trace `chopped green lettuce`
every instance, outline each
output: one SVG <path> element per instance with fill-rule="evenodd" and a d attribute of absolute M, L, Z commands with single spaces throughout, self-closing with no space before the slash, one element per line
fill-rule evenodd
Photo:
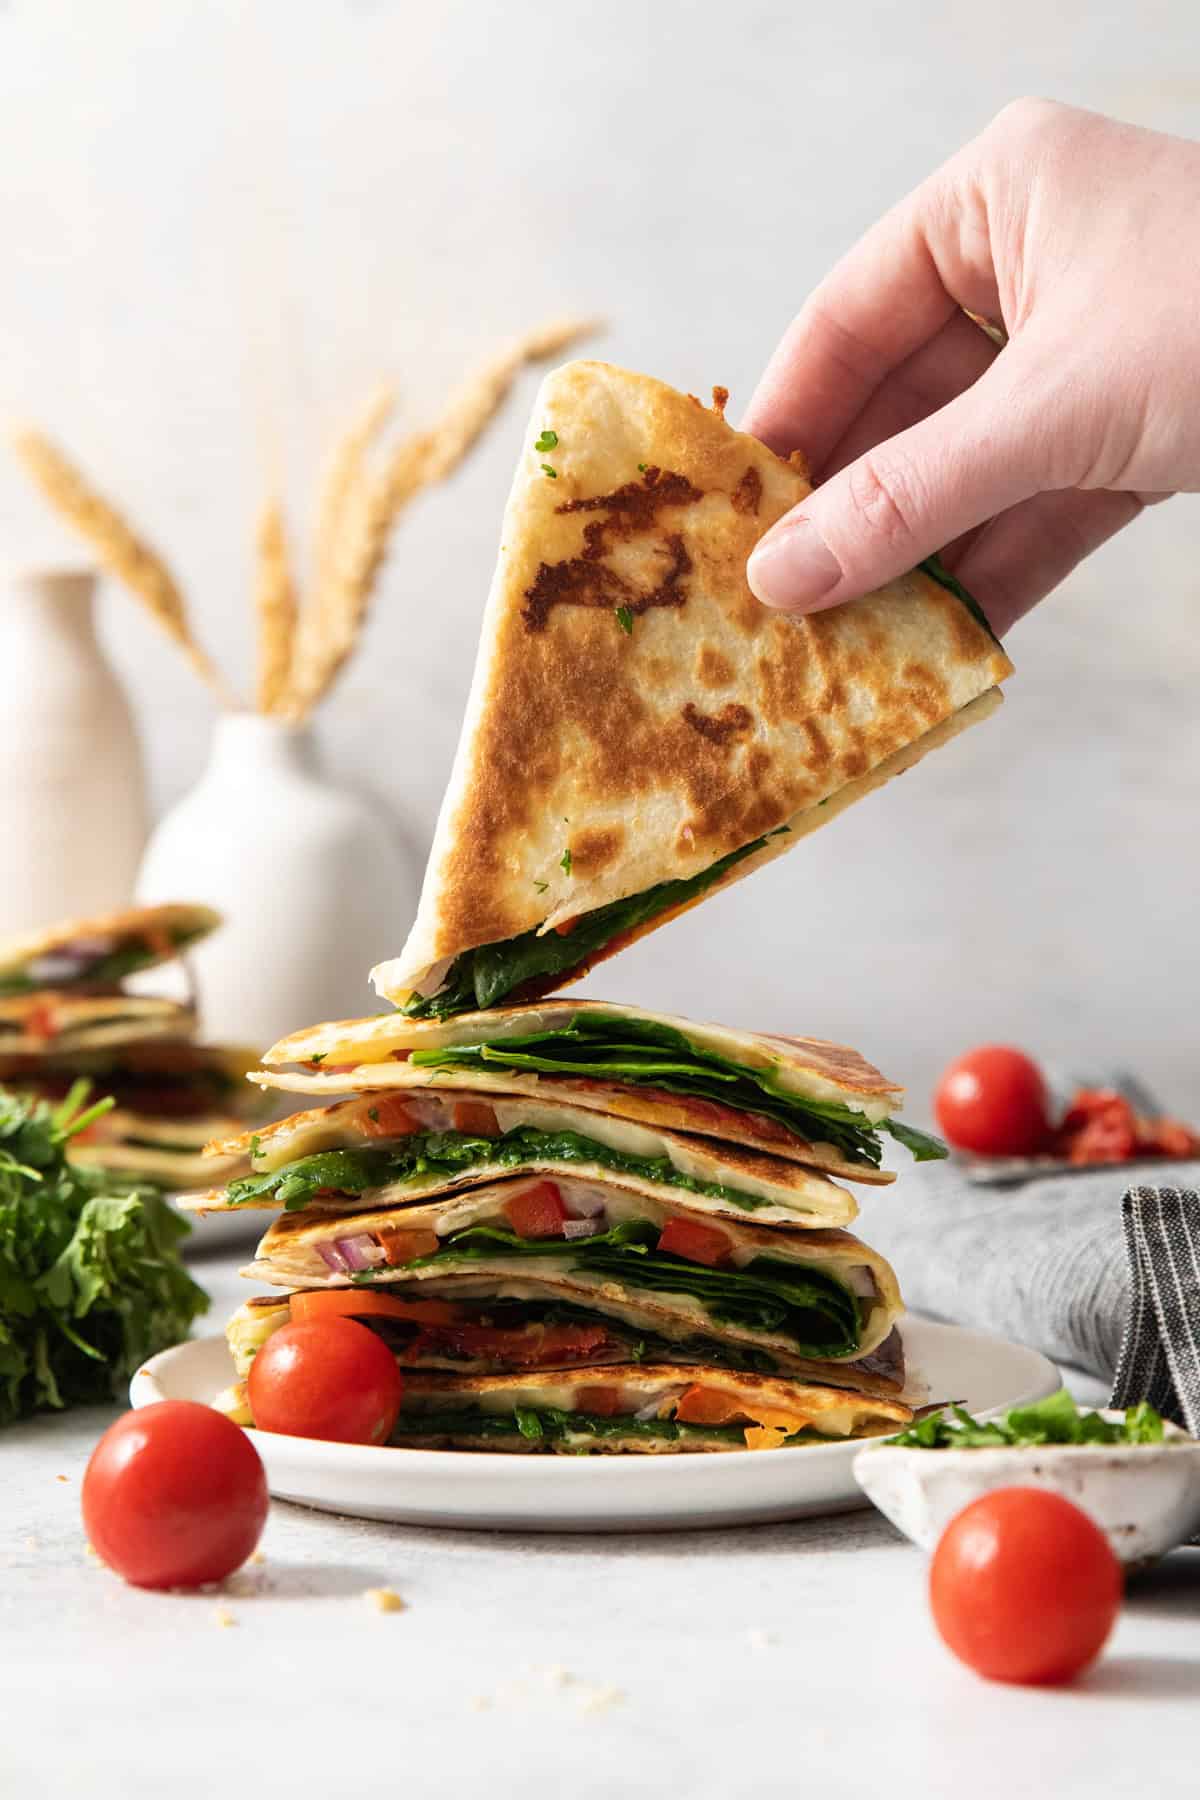
<path fill-rule="evenodd" d="M 887 1440 L 890 1444 L 929 1449 L 961 1449 L 1083 1444 L 1119 1445 L 1162 1442 L 1164 1435 L 1163 1418 L 1144 1401 L 1127 1411 L 1123 1420 L 1111 1422 L 1095 1411 L 1081 1411 L 1072 1396 L 1063 1388 L 1052 1396 L 1028 1406 L 1011 1409 L 998 1419 L 980 1422 L 958 1405 L 924 1418 L 899 1435 Z"/>

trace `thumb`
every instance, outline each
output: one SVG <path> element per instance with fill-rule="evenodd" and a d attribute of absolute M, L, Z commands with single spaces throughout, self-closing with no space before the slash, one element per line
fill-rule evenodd
<path fill-rule="evenodd" d="M 882 442 L 831 477 L 764 535 L 748 560 L 747 579 L 756 597 L 769 607 L 801 613 L 817 611 L 863 595 L 903 573 L 968 530 L 1052 484 L 1047 428 L 1054 411 L 1035 397 L 1044 386 L 1011 345 L 971 387 L 927 419 Z"/>

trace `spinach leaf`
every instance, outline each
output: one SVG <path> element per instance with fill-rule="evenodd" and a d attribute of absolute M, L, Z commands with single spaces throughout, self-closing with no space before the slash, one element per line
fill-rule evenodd
<path fill-rule="evenodd" d="M 1002 647 L 986 615 L 978 602 L 942 563 L 939 556 L 933 554 L 918 565 L 921 570 L 956 597 L 997 646 Z"/>
<path fill-rule="evenodd" d="M 570 1268 L 611 1278 L 624 1289 L 687 1295 L 698 1300 L 713 1323 L 787 1336 L 798 1353 L 822 1361 L 854 1355 L 862 1338 L 859 1300 L 836 1278 L 815 1266 L 758 1256 L 744 1268 L 715 1270 L 656 1250 L 659 1228 L 647 1220 L 627 1220 L 600 1234 L 567 1244 L 562 1239 L 528 1240 L 495 1223 L 471 1225 L 451 1235 L 436 1252 L 405 1265 L 412 1270 L 436 1266 L 441 1270 L 511 1258 L 531 1261 L 552 1258 Z M 370 1286 L 378 1272 L 369 1268 L 351 1277 L 355 1285 Z"/>
<path fill-rule="evenodd" d="M 566 935 L 531 929 L 512 938 L 464 952 L 453 963 L 438 994 L 428 997 L 412 994 L 402 1010 L 408 1016 L 418 1018 L 446 1018 L 464 1010 L 487 1010 L 536 979 L 562 975 L 581 966 L 615 939 L 665 911 L 702 895 L 734 865 L 764 847 L 768 837 L 761 837 L 723 857 L 688 879 L 664 881 L 638 894 L 608 904 L 581 915 Z"/>
<path fill-rule="evenodd" d="M 744 1448 L 743 1427 L 681 1425 L 670 1419 L 639 1420 L 631 1416 L 602 1416 L 548 1407 L 515 1407 L 511 1413 L 485 1411 L 481 1408 L 447 1409 L 443 1411 L 401 1413 L 391 1441 L 400 1444 L 408 1437 L 497 1438 L 520 1436 L 532 1442 L 549 1445 L 579 1436 L 598 1438 L 640 1438 L 652 1441 L 704 1440 Z"/>

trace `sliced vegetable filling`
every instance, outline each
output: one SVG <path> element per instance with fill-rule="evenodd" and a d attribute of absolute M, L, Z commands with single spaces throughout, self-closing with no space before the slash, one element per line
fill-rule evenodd
<path fill-rule="evenodd" d="M 118 985 L 125 977 L 157 962 L 162 957 L 162 943 L 157 937 L 152 940 L 137 938 L 111 942 L 100 940 L 48 950 L 34 958 L 23 968 L 0 972 L 0 998 L 24 994 L 46 988 L 65 987 L 109 988 Z M 196 939 L 206 935 L 208 926 L 191 929 L 167 933 L 172 952 L 181 952 Z"/>
<path fill-rule="evenodd" d="M 570 922 L 570 928 L 543 932 L 536 927 L 509 939 L 464 952 L 453 961 L 441 988 L 433 996 L 412 995 L 401 1010 L 409 1017 L 443 1019 L 465 1011 L 485 1010 L 507 1000 L 535 997 L 527 988 L 546 993 L 566 973 L 576 970 L 630 932 L 664 912 L 697 899 L 734 865 L 765 847 L 769 837 L 788 830 L 785 826 L 728 854 L 690 878 L 661 882 L 642 892 L 582 914 Z"/>
<path fill-rule="evenodd" d="M 674 1027 L 648 1020 L 581 1011 L 568 1026 L 490 1042 L 413 1050 L 408 1060 L 412 1067 L 475 1069 L 498 1068 L 650 1086 L 662 1091 L 711 1099 L 726 1106 L 772 1118 L 807 1140 L 831 1144 L 849 1161 L 877 1168 L 882 1160 L 881 1132 L 887 1133 L 908 1148 L 917 1161 L 940 1159 L 949 1154 L 941 1140 L 891 1118 L 876 1125 L 848 1104 L 797 1095 L 783 1088 L 770 1071 L 740 1066 L 695 1044 Z"/>
<path fill-rule="evenodd" d="M 745 1428 L 737 1425 L 716 1426 L 690 1425 L 669 1419 L 640 1420 L 635 1416 L 609 1416 L 542 1408 L 517 1407 L 510 1413 L 463 1409 L 401 1414 L 390 1441 L 399 1445 L 412 1438 L 446 1437 L 453 1439 L 473 1438 L 524 1439 L 533 1447 L 548 1448 L 556 1444 L 571 1444 L 575 1439 L 642 1439 L 652 1442 L 708 1442 L 736 1449 L 745 1449 Z M 784 1441 L 815 1435 L 806 1431 Z"/>
<path fill-rule="evenodd" d="M 615 1174 L 629 1175 L 720 1201 L 749 1212 L 771 1205 L 772 1201 L 717 1182 L 704 1181 L 677 1169 L 667 1156 L 652 1158 L 632 1155 L 573 1131 L 548 1132 L 524 1125 L 492 1138 L 460 1131 L 413 1133 L 384 1148 L 342 1149 L 311 1153 L 266 1174 L 253 1175 L 230 1184 L 225 1194 L 230 1205 L 242 1205 L 269 1197 L 288 1211 L 303 1209 L 325 1192 L 356 1196 L 375 1190 L 428 1185 L 431 1177 L 450 1180 L 481 1167 L 498 1170 L 518 1169 L 534 1163 L 597 1165 Z"/>
<path fill-rule="evenodd" d="M 854 1356 L 861 1342 L 863 1306 L 848 1286 L 819 1266 L 758 1255 L 741 1267 L 732 1265 L 732 1244 L 724 1233 L 696 1222 L 671 1219 L 661 1228 L 647 1219 L 630 1218 L 598 1231 L 596 1220 L 582 1221 L 589 1234 L 568 1238 L 566 1218 L 552 1234 L 549 1218 L 533 1220 L 529 1211 L 538 1202 L 527 1188 L 512 1202 L 527 1233 L 496 1223 L 475 1223 L 439 1239 L 431 1230 L 398 1228 L 358 1233 L 316 1246 L 330 1272 L 365 1287 L 394 1269 L 462 1272 L 497 1261 L 553 1259 L 555 1272 L 577 1271 L 612 1280 L 624 1291 L 685 1295 L 697 1301 L 714 1325 L 784 1335 L 798 1354 L 820 1361 Z M 534 1185 L 557 1192 L 551 1182 Z"/>

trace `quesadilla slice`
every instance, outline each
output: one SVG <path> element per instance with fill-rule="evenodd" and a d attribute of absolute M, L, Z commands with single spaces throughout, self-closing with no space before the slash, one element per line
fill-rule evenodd
<path fill-rule="evenodd" d="M 684 1366 L 624 1364 L 598 1371 L 528 1373 L 477 1377 L 416 1373 L 405 1380 L 398 1420 L 389 1442 L 401 1447 L 553 1453 L 665 1453 L 761 1450 L 824 1444 L 891 1433 L 912 1422 L 912 1410 L 901 1403 L 779 1378 Z"/>
<path fill-rule="evenodd" d="M 149 1185 L 170 1192 L 196 1190 L 216 1178 L 231 1181 L 246 1172 L 249 1163 L 245 1153 L 232 1152 L 216 1157 L 203 1153 L 213 1136 L 231 1134 L 239 1121 L 223 1115 L 165 1119 L 116 1109 L 101 1115 L 68 1145 L 68 1158 L 81 1166 L 99 1169 L 129 1185 Z"/>
<path fill-rule="evenodd" d="M 892 1117 L 903 1091 L 851 1049 L 811 1039 L 759 1035 L 605 1002 L 557 1000 L 434 1021 L 412 1021 L 399 1013 L 312 1028 L 283 1040 L 266 1053 L 267 1070 L 253 1076 L 264 1085 L 317 1093 L 431 1086 L 554 1098 L 584 1109 L 740 1144 L 860 1181 L 884 1181 L 881 1133 L 891 1134 L 919 1160 L 945 1156 L 944 1144 Z"/>
<path fill-rule="evenodd" d="M 221 924 L 221 916 L 210 907 L 188 903 L 167 903 L 69 921 L 0 941 L 0 996 L 27 994 L 45 988 L 103 991 L 115 990 L 128 975 L 174 958 Z"/>
<path fill-rule="evenodd" d="M 852 1361 L 873 1351 L 887 1337 L 904 1308 L 894 1274 L 885 1259 L 845 1231 L 783 1231 L 707 1216 L 688 1207 L 683 1196 L 666 1201 L 610 1178 L 604 1181 L 517 1179 L 480 1187 L 434 1204 L 355 1214 L 311 1208 L 277 1217 L 264 1235 L 247 1277 L 280 1286 L 389 1288 L 402 1284 L 413 1291 L 442 1276 L 464 1275 L 496 1282 L 533 1275 L 558 1281 L 584 1304 L 634 1295 L 686 1325 L 689 1331 L 818 1361 Z"/>
<path fill-rule="evenodd" d="M 373 1211 L 445 1196 L 506 1177 L 536 1174 L 585 1182 L 612 1179 L 666 1201 L 680 1194 L 694 1210 L 775 1225 L 807 1227 L 850 1224 L 858 1206 L 846 1189 L 796 1164 L 730 1144 L 720 1144 L 549 1101 L 425 1091 L 364 1097 L 296 1115 L 259 1131 L 217 1141 L 210 1147 L 214 1158 L 249 1159 L 250 1172 L 233 1181 L 215 1165 L 211 1179 L 229 1182 L 225 1189 L 198 1194 L 189 1204 L 197 1213 L 246 1207 L 298 1210 L 308 1206 Z"/>
<path fill-rule="evenodd" d="M 33 994 L 0 998 L 0 1055 L 71 1055 L 78 1051 L 156 1040 L 186 1041 L 193 1036 L 197 1022 L 192 1007 L 167 999 L 117 993 L 105 996 L 58 991 L 39 991 Z"/>
<path fill-rule="evenodd" d="M 200 1118 L 212 1115 L 249 1116 L 255 1109 L 253 1090 L 244 1079 L 258 1057 L 248 1048 L 171 1042 L 140 1043 L 34 1056 L 0 1052 L 0 1084 L 52 1100 L 62 1099 L 81 1076 L 91 1081 L 91 1099 L 112 1096 L 119 1109 L 163 1119 Z"/>
<path fill-rule="evenodd" d="M 639 1293 L 581 1296 L 567 1279 L 548 1277 L 535 1271 L 531 1276 L 498 1280 L 469 1276 L 436 1277 L 418 1288 L 353 1285 L 253 1296 L 230 1318 L 225 1335 L 239 1375 L 244 1378 L 256 1353 L 274 1332 L 287 1324 L 337 1316 L 361 1322 L 387 1342 L 401 1368 L 480 1374 L 606 1366 L 616 1363 L 668 1362 L 800 1376 L 882 1397 L 898 1396 L 905 1387 L 905 1359 L 900 1330 L 894 1329 L 870 1354 L 847 1363 L 821 1362 L 778 1348 L 772 1350 L 698 1330 L 686 1317 L 664 1311 Z"/>
<path fill-rule="evenodd" d="M 724 423 L 721 389 L 711 411 L 658 381 L 598 362 L 581 360 L 552 372 L 539 392 L 507 510 L 464 726 L 434 840 L 415 924 L 401 955 L 374 970 L 376 991 L 416 1017 L 444 1017 L 538 998 L 581 977 L 599 961 L 758 867 L 994 709 L 1011 664 L 976 604 L 935 560 L 859 601 L 798 619 L 759 606 L 745 582 L 746 558 L 765 531 L 812 490 L 805 470 Z"/>

